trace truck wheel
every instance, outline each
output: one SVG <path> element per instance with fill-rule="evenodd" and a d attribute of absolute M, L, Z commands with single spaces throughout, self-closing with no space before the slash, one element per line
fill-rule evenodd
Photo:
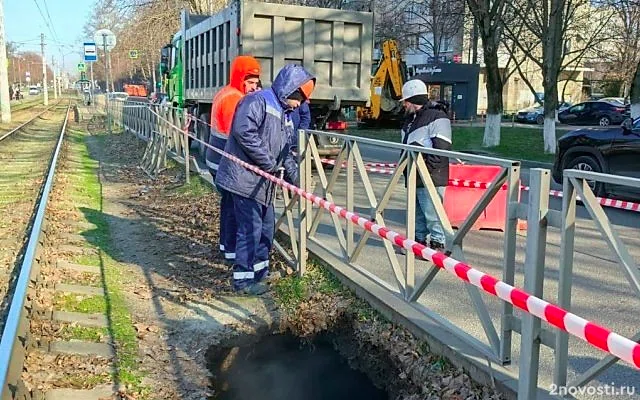
<path fill-rule="evenodd" d="M 198 131 L 196 136 L 205 143 L 209 143 L 210 128 L 208 124 L 210 120 L 210 113 L 204 113 L 199 116 L 199 119 L 196 126 Z M 206 153 L 206 147 L 203 143 L 199 143 L 199 151 L 201 159 L 205 161 Z"/>

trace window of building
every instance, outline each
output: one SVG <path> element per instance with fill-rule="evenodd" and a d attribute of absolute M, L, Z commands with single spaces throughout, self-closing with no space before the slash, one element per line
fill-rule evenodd
<path fill-rule="evenodd" d="M 408 40 L 408 47 L 412 49 L 416 49 L 418 48 L 420 43 L 419 39 L 419 35 L 411 35 L 407 38 Z"/>

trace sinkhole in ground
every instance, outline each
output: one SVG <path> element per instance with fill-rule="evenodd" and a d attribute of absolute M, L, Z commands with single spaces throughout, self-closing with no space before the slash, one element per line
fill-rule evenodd
<path fill-rule="evenodd" d="M 389 398 L 385 390 L 377 389 L 364 373 L 350 368 L 348 362 L 335 350 L 332 337 L 328 335 L 320 335 L 309 343 L 289 334 L 282 335 L 270 335 L 257 338 L 245 338 L 217 346 L 212 346 L 207 352 L 208 365 L 212 375 L 212 384 L 215 394 L 211 399 L 230 400 L 244 400 L 249 399 L 272 400 L 381 400 Z"/>

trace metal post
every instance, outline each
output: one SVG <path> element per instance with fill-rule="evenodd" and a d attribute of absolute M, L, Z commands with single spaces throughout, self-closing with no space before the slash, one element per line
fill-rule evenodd
<path fill-rule="evenodd" d="M 0 3 L 0 118 L 1 122 L 6 123 L 11 122 L 11 113 L 10 104 L 9 87 L 7 66 L 6 51 L 4 28 L 4 16 L 3 5 Z"/>
<path fill-rule="evenodd" d="M 53 83 L 54 99 L 57 99 L 58 97 L 57 82 L 56 65 L 54 59 L 52 55 L 52 65 L 53 79 Z"/>
<path fill-rule="evenodd" d="M 91 105 L 95 107 L 94 96 L 94 83 L 93 62 L 90 62 L 90 75 L 91 79 L 90 88 L 90 101 Z"/>
<path fill-rule="evenodd" d="M 348 153 L 346 173 L 346 208 L 350 211 L 354 212 L 354 155 L 352 149 L 352 144 L 348 142 Z M 355 248 L 354 237 L 354 225 L 348 221 L 346 224 L 346 245 L 347 257 L 350 257 Z"/>
<path fill-rule="evenodd" d="M 105 100 L 107 116 L 107 133 L 111 134 L 111 123 L 110 106 L 108 85 L 109 83 L 109 66 L 107 52 L 107 35 L 103 33 L 102 35 L 103 39 L 103 48 L 105 55 Z"/>
<path fill-rule="evenodd" d="M 304 275 L 306 269 L 307 253 L 307 245 L 308 229 L 310 225 L 312 213 L 310 202 L 301 197 L 299 201 L 298 232 L 298 241 L 299 245 L 298 258 L 298 272 L 299 276 Z M 308 181 L 308 174 L 310 176 L 311 162 L 306 132 L 303 130 L 298 130 L 298 156 L 299 178 L 300 188 L 306 192 L 308 192 L 310 184 Z"/>
<path fill-rule="evenodd" d="M 563 182 L 563 199 L 562 216 L 561 239 L 559 274 L 558 306 L 566 310 L 570 310 L 571 304 L 572 277 L 573 269 L 576 215 L 576 191 L 571 182 L 568 178 L 564 177 Z M 556 334 L 555 351 L 554 384 L 561 386 L 566 386 L 567 380 L 568 346 L 568 334 L 560 329 Z"/>
<path fill-rule="evenodd" d="M 516 241 L 518 222 L 516 207 L 519 201 L 520 187 L 520 165 L 515 165 L 509 168 L 507 182 L 507 201 L 505 213 L 507 217 L 505 222 L 503 262 L 503 275 L 502 279 L 506 284 L 514 285 L 515 274 Z M 513 317 L 513 305 L 503 301 L 501 316 L 502 314 L 501 322 L 502 336 L 500 354 L 500 358 L 504 365 L 511 362 L 512 332 L 511 321 Z"/>
<path fill-rule="evenodd" d="M 546 242 L 548 205 L 549 201 L 550 177 L 549 170 L 536 168 L 530 170 L 530 187 L 527 218 L 527 233 L 524 272 L 525 278 L 524 283 L 525 291 L 530 294 L 539 298 L 543 297 L 543 288 Z M 522 318 L 521 351 L 519 369 L 518 398 L 524 400 L 532 400 L 536 399 L 538 377 L 541 323 L 539 318 L 527 313 L 523 313 Z"/>
<path fill-rule="evenodd" d="M 188 132 L 188 126 L 185 120 L 185 126 L 183 130 L 184 140 L 184 155 L 186 183 L 188 185 L 190 182 L 190 161 L 189 148 L 188 139 L 189 141 Z M 187 122 L 189 117 L 187 113 Z"/>
<path fill-rule="evenodd" d="M 408 157 L 409 162 L 407 166 L 407 203 L 406 210 L 407 220 L 406 237 L 410 239 L 414 239 L 415 235 L 416 194 L 417 171 L 416 158 L 416 154 L 412 152 L 409 152 Z M 414 292 L 415 284 L 415 256 L 412 251 L 407 250 L 405 260 L 405 298 L 407 301 Z"/>
<path fill-rule="evenodd" d="M 48 96 L 47 73 L 46 60 L 45 53 L 44 34 L 41 34 L 41 52 L 43 72 L 43 102 L 46 107 L 48 104 Z"/>

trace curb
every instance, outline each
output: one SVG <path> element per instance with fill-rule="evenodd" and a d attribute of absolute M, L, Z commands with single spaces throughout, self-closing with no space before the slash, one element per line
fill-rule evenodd
<path fill-rule="evenodd" d="M 522 168 L 536 168 L 553 169 L 553 163 L 543 162 L 528 160 L 513 160 L 516 161 L 520 161 Z M 460 150 L 461 153 L 465 153 L 493 157 L 501 157 L 501 156 L 487 151 L 479 150 Z"/>

